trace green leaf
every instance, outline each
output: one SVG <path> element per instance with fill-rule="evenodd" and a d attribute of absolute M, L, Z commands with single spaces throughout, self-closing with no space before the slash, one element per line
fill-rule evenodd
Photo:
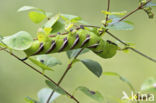
<path fill-rule="evenodd" d="M 106 15 L 124 15 L 128 12 L 127 11 L 115 12 L 110 12 L 103 10 L 102 13 Z"/>
<path fill-rule="evenodd" d="M 31 6 L 24 6 L 20 8 L 19 7 L 18 12 L 21 12 L 30 10 L 34 10 L 38 9 L 38 8 Z"/>
<path fill-rule="evenodd" d="M 38 102 L 30 97 L 26 97 L 25 100 L 27 103 L 38 103 Z"/>
<path fill-rule="evenodd" d="M 104 100 L 104 99 L 101 93 L 97 91 L 92 91 L 85 87 L 81 86 L 79 87 L 75 90 L 79 90 L 89 97 L 97 101 L 98 102 L 103 102 Z"/>
<path fill-rule="evenodd" d="M 49 17 L 53 14 L 49 12 L 46 12 L 42 9 L 36 7 L 30 6 L 24 6 L 20 8 L 19 7 L 18 12 L 29 11 L 35 11 L 39 12 L 43 14 L 47 17 Z"/>
<path fill-rule="evenodd" d="M 97 62 L 89 59 L 84 59 L 80 61 L 94 74 L 98 77 L 100 77 L 102 73 L 102 69 L 101 65 Z"/>
<path fill-rule="evenodd" d="M 65 30 L 69 31 L 72 27 L 73 29 L 74 23 L 78 23 L 81 19 L 80 17 L 73 15 L 65 14 L 61 14 L 61 18 L 65 21 Z"/>
<path fill-rule="evenodd" d="M 156 91 L 156 79 L 155 79 L 151 77 L 152 78 L 147 78 L 149 79 L 145 80 L 141 87 L 141 90 L 144 91 Z"/>
<path fill-rule="evenodd" d="M 59 20 L 60 16 L 60 14 L 58 14 L 56 15 L 49 20 L 47 22 L 44 26 L 46 28 L 50 28 Z"/>
<path fill-rule="evenodd" d="M 44 32 L 40 31 L 42 32 L 37 32 L 42 34 L 43 33 L 45 33 L 47 35 L 49 35 L 51 33 L 52 29 L 53 28 L 44 28 Z"/>
<path fill-rule="evenodd" d="M 4 36 L 0 35 L 0 41 L 2 41 L 3 37 Z"/>
<path fill-rule="evenodd" d="M 50 12 L 45 12 L 46 17 L 48 17 L 48 19 L 54 14 Z"/>
<path fill-rule="evenodd" d="M 41 89 L 38 93 L 38 95 L 39 103 L 47 103 L 47 101 L 49 97 L 52 92 L 53 91 L 49 88 L 45 88 Z M 50 103 L 52 103 L 55 99 L 59 97 L 61 95 L 59 93 L 55 92 L 51 98 L 49 102 Z"/>
<path fill-rule="evenodd" d="M 111 18 L 109 19 L 112 19 L 112 23 L 109 23 L 108 28 L 108 29 L 119 30 L 130 30 L 134 29 L 133 24 L 132 22 L 126 20 L 122 21 L 119 22 L 120 18 L 117 17 L 113 15 L 109 17 Z"/>
<path fill-rule="evenodd" d="M 55 33 L 64 31 L 65 29 L 65 24 L 62 20 L 58 20 L 52 27 L 52 32 L 50 33 Z"/>
<path fill-rule="evenodd" d="M 66 95 L 66 92 L 61 88 L 60 88 L 52 82 L 48 80 L 45 81 L 45 82 L 47 85 L 48 86 L 53 90 L 63 95 Z"/>
<path fill-rule="evenodd" d="M 150 2 L 146 4 L 145 7 L 156 7 L 156 4 L 151 2 Z"/>
<path fill-rule="evenodd" d="M 67 14 L 61 14 L 62 19 L 66 21 L 76 22 L 82 19 L 78 16 Z"/>
<path fill-rule="evenodd" d="M 5 48 L 7 46 L 3 43 L 2 39 L 3 41 L 3 36 L 0 35 L 0 47 Z"/>
<path fill-rule="evenodd" d="M 44 27 L 48 28 L 46 27 L 51 28 L 52 28 L 52 32 L 50 33 L 55 33 L 65 31 L 65 22 L 64 21 L 60 19 L 60 14 L 58 14 L 56 15 L 49 20 L 44 26 Z"/>
<path fill-rule="evenodd" d="M 33 40 L 32 36 L 27 32 L 23 31 L 19 31 L 21 32 L 18 32 L 10 36 L 6 37 L 2 40 L 4 44 L 5 43 L 9 48 L 16 50 L 25 50 L 29 48 L 32 44 Z"/>
<path fill-rule="evenodd" d="M 48 14 L 48 12 L 46 12 L 42 9 L 36 7 L 30 6 L 24 6 L 22 7 L 17 10 L 18 12 L 29 11 L 35 11 L 42 12 L 44 14 Z"/>
<path fill-rule="evenodd" d="M 117 77 L 122 81 L 126 83 L 130 88 L 132 91 L 136 91 L 135 90 L 133 86 L 128 80 L 117 73 L 113 72 L 103 72 L 103 75 L 109 76 L 113 76 Z"/>
<path fill-rule="evenodd" d="M 65 26 L 65 30 L 70 31 L 71 28 L 73 28 L 74 24 L 70 22 L 68 23 L 66 23 Z"/>
<path fill-rule="evenodd" d="M 37 56 L 36 56 L 38 61 L 42 62 L 43 64 L 49 67 L 51 67 L 55 66 L 59 64 L 60 66 L 62 64 L 58 59 L 49 55 L 39 55 Z"/>
<path fill-rule="evenodd" d="M 91 25 L 89 23 L 83 20 L 79 20 L 78 23 L 86 25 Z"/>
<path fill-rule="evenodd" d="M 77 49 L 73 50 L 70 50 L 66 52 L 67 55 L 69 59 L 74 58 L 78 53 L 78 51 L 79 53 L 81 49 Z M 89 49 L 84 49 L 80 54 L 80 55 L 85 53 L 89 52 Z"/>
<path fill-rule="evenodd" d="M 126 11 L 123 11 L 119 12 L 111 12 L 111 15 L 124 15 L 128 12 Z"/>
<path fill-rule="evenodd" d="M 46 17 L 46 15 L 41 12 L 40 12 L 33 11 L 29 12 L 29 17 L 32 21 L 33 22 L 37 24 L 44 20 Z"/>
<path fill-rule="evenodd" d="M 42 62 L 35 59 L 31 57 L 28 59 L 33 63 L 40 67 L 43 71 L 43 73 L 46 69 L 47 70 L 53 71 L 51 68 L 42 63 Z"/>
<path fill-rule="evenodd" d="M 132 30 L 134 27 L 131 25 L 123 22 L 119 22 L 112 25 L 109 25 L 108 27 L 109 29 L 118 30 Z"/>

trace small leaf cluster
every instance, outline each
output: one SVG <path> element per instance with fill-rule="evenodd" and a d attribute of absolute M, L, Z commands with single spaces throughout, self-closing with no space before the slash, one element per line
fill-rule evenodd
<path fill-rule="evenodd" d="M 152 12 L 152 8 L 155 7 L 156 7 L 156 4 L 155 4 L 151 2 L 147 3 L 147 0 L 140 0 L 139 4 L 140 2 L 140 5 L 145 5 L 143 4 L 148 3 L 146 5 L 142 7 L 142 8 L 151 20 L 152 19 L 154 18 L 154 13 Z"/>

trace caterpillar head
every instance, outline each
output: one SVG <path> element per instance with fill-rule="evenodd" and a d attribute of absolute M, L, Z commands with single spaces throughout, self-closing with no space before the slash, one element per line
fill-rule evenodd
<path fill-rule="evenodd" d="M 104 44 L 103 42 L 100 48 L 101 48 L 101 51 L 96 52 L 98 51 L 94 52 L 101 57 L 105 59 L 110 58 L 112 58 L 116 53 L 118 49 L 118 45 L 113 42 L 109 40 L 107 40 Z"/>
<path fill-rule="evenodd" d="M 108 44 L 107 49 L 107 58 L 112 58 L 116 53 L 118 49 L 118 45 L 115 43 L 109 40 L 107 40 L 107 46 Z"/>

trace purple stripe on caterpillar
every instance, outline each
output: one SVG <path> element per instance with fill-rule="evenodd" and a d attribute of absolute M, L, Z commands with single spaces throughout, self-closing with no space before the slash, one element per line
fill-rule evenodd
<path fill-rule="evenodd" d="M 47 54 L 51 52 L 52 52 L 52 49 L 53 51 L 56 46 L 56 42 L 53 40 L 51 43 L 51 45 L 47 52 L 45 53 Z"/>
<path fill-rule="evenodd" d="M 79 35 L 77 33 L 76 38 L 73 44 L 70 49 L 72 49 L 78 44 L 79 40 Z"/>
<path fill-rule="evenodd" d="M 96 53 L 100 53 L 104 51 L 102 50 L 98 51 L 93 51 Z"/>
<path fill-rule="evenodd" d="M 58 52 L 64 51 L 62 50 L 67 46 L 68 42 L 68 40 L 66 36 L 63 40 L 64 40 L 64 42 L 62 46 L 61 47 Z"/>
<path fill-rule="evenodd" d="M 81 48 L 87 43 L 88 43 L 90 39 L 90 35 L 87 35 L 86 38 L 80 47 Z"/>
<path fill-rule="evenodd" d="M 99 40 L 97 43 L 87 47 L 88 48 L 97 48 L 95 47 L 99 46 Z"/>
<path fill-rule="evenodd" d="M 44 44 L 42 43 L 40 43 L 40 47 L 39 48 L 33 55 L 36 55 L 43 51 L 44 47 Z"/>

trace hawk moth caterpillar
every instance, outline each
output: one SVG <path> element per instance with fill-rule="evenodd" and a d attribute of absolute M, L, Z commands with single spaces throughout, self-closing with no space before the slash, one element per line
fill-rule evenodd
<path fill-rule="evenodd" d="M 117 50 L 118 50 L 118 46 L 114 43 L 108 40 L 106 41 L 104 40 L 96 34 L 88 30 L 80 28 L 80 29 L 73 30 L 69 32 L 65 35 L 58 35 L 54 37 L 49 37 L 47 41 L 41 42 L 38 40 L 34 40 L 34 41 L 31 46 L 31 47 L 24 51 L 26 53 L 27 57 L 32 56 L 43 54 L 48 54 L 60 52 L 76 49 L 81 48 L 87 48 L 89 49 L 99 56 L 106 59 L 107 58 L 111 58 L 115 55 Z"/>

